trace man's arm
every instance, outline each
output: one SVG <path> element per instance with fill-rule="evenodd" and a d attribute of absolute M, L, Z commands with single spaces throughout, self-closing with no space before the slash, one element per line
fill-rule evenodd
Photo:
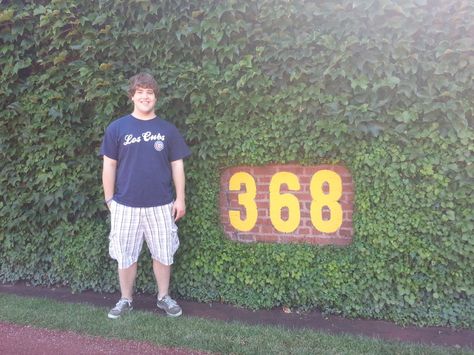
<path fill-rule="evenodd" d="M 117 161 L 108 157 L 104 155 L 103 158 L 103 166 L 102 179 L 104 195 L 104 199 L 107 203 L 108 207 L 110 206 L 110 201 L 114 195 L 117 163 Z"/>
<path fill-rule="evenodd" d="M 175 188 L 176 194 L 176 200 L 173 205 L 172 213 L 176 221 L 185 215 L 186 211 L 185 198 L 185 182 L 184 163 L 182 159 L 171 162 L 172 176 Z"/>

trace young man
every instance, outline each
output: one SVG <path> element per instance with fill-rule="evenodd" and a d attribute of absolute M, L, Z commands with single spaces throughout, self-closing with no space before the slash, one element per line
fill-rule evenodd
<path fill-rule="evenodd" d="M 174 125 L 161 119 L 155 115 L 155 106 L 159 90 L 156 82 L 150 74 L 140 73 L 129 80 L 129 97 L 133 103 L 133 112 L 114 121 L 107 127 L 100 151 L 103 158 L 103 170 L 102 177 L 105 202 L 111 213 L 111 229 L 109 239 L 109 252 L 111 257 L 117 260 L 121 294 L 121 298 L 108 314 L 109 318 L 115 319 L 132 309 L 133 291 L 137 270 L 137 261 L 145 239 L 153 260 L 153 269 L 158 288 L 157 307 L 165 311 L 167 315 L 176 317 L 182 314 L 181 308 L 168 294 L 173 256 L 179 245 L 176 222 L 185 215 L 185 178 L 183 160 L 191 152 Z"/>

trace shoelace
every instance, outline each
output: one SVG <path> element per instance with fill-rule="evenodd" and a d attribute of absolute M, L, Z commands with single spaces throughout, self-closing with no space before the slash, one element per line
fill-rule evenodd
<path fill-rule="evenodd" d="M 123 308 L 126 305 L 130 306 L 130 302 L 128 300 L 124 299 L 120 299 L 114 308 L 115 310 L 119 310 Z"/>
<path fill-rule="evenodd" d="M 169 308 L 177 306 L 177 305 L 176 301 L 175 301 L 169 297 L 165 296 L 161 301 L 163 301 Z"/>

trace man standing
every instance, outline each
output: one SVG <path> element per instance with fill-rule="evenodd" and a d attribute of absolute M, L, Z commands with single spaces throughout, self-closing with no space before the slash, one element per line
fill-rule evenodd
<path fill-rule="evenodd" d="M 133 104 L 133 112 L 114 121 L 107 127 L 100 151 L 103 158 L 103 169 L 102 178 L 105 202 L 111 213 L 111 229 L 109 239 L 109 255 L 118 262 L 118 271 L 121 294 L 121 298 L 108 314 L 109 318 L 115 319 L 132 309 L 133 291 L 137 270 L 137 261 L 145 239 L 153 260 L 153 269 L 158 288 L 157 307 L 163 310 L 170 316 L 176 317 L 182 314 L 181 308 L 168 294 L 173 257 L 179 245 L 176 222 L 185 215 L 185 177 L 183 159 L 190 154 L 190 150 L 175 126 L 155 115 L 155 106 L 159 92 L 157 83 L 150 74 L 141 73 L 130 78 L 128 94 Z"/>

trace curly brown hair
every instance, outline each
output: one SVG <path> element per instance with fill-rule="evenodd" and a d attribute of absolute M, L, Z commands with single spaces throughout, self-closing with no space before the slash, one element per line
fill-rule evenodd
<path fill-rule="evenodd" d="M 134 95 L 136 90 L 138 87 L 148 89 L 152 89 L 157 97 L 159 93 L 159 88 L 157 83 L 151 74 L 142 72 L 133 76 L 129 80 L 128 93 L 129 99 Z"/>

